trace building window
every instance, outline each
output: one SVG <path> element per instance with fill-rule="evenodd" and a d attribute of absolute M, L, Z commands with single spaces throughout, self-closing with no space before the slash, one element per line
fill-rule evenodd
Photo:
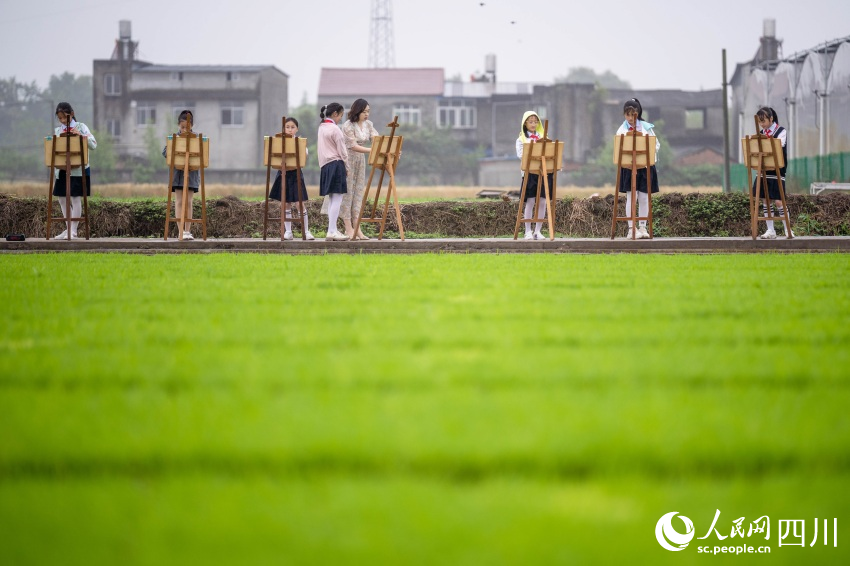
<path fill-rule="evenodd" d="M 139 103 L 136 108 L 137 125 L 141 126 L 156 125 L 156 106 L 151 103 Z"/>
<path fill-rule="evenodd" d="M 121 121 L 116 119 L 108 119 L 106 124 L 107 128 L 107 132 L 112 139 L 116 140 L 120 139 L 121 135 Z"/>
<path fill-rule="evenodd" d="M 700 130 L 705 129 L 705 109 L 689 109 L 685 111 L 685 127 L 689 130 Z"/>
<path fill-rule="evenodd" d="M 104 74 L 104 94 L 110 96 L 114 96 L 121 95 L 121 79 L 120 75 L 116 74 Z"/>
<path fill-rule="evenodd" d="M 241 77 L 239 72 L 227 72 L 226 75 L 226 80 L 229 81 L 239 81 Z"/>
<path fill-rule="evenodd" d="M 421 109 L 416 105 L 398 103 L 393 106 L 392 114 L 399 117 L 399 123 L 402 124 L 417 126 L 421 126 Z"/>
<path fill-rule="evenodd" d="M 448 127 L 456 129 L 468 129 L 476 127 L 477 119 L 477 110 L 474 101 L 460 100 L 453 100 L 449 99 L 440 101 L 437 111 L 437 123 L 438 127 Z"/>
<path fill-rule="evenodd" d="M 171 80 L 178 81 L 182 81 L 183 79 L 183 72 L 172 72 L 171 75 Z"/>
<path fill-rule="evenodd" d="M 174 101 L 171 106 L 172 112 L 172 117 L 174 121 L 174 124 L 177 124 L 180 113 L 184 110 L 188 110 L 192 112 L 194 117 L 195 111 L 195 101 Z"/>
<path fill-rule="evenodd" d="M 244 105 L 240 102 L 221 102 L 221 123 L 223 126 L 240 127 L 244 125 Z"/>

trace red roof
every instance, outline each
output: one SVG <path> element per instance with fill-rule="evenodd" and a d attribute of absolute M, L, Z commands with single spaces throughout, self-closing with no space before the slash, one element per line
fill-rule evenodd
<path fill-rule="evenodd" d="M 420 68 L 416 69 L 386 68 L 353 69 L 331 68 L 322 68 L 318 93 L 319 98 L 338 96 L 366 96 L 395 95 L 399 96 L 442 95 L 444 91 L 444 68 Z"/>

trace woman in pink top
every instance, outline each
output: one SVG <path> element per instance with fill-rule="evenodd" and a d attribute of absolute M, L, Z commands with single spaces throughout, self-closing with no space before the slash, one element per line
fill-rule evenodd
<path fill-rule="evenodd" d="M 338 231 L 337 224 L 343 197 L 348 192 L 347 185 L 348 155 L 343 135 L 338 125 L 343 115 L 343 106 L 335 102 L 321 108 L 320 115 L 322 122 L 319 126 L 317 144 L 317 151 L 320 168 L 320 196 L 327 196 L 329 221 L 326 241 L 344 241 L 350 238 Z"/>

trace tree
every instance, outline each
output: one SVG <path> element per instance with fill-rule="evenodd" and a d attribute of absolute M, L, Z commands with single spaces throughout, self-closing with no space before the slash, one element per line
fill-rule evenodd
<path fill-rule="evenodd" d="M 609 70 L 600 74 L 591 68 L 587 67 L 571 67 L 567 75 L 554 78 L 556 83 L 575 84 L 594 84 L 607 89 L 631 89 L 630 83 L 620 78 L 615 74 Z"/>
<path fill-rule="evenodd" d="M 87 75 L 76 76 L 70 72 L 65 72 L 60 75 L 51 75 L 47 89 L 43 94 L 43 98 L 51 102 L 54 107 L 61 101 L 66 101 L 71 103 L 79 120 L 91 123 L 93 119 L 93 102 L 92 77 Z"/>
<path fill-rule="evenodd" d="M 116 179 L 116 167 L 117 161 L 114 146 L 114 139 L 105 131 L 91 131 L 97 141 L 97 150 L 90 152 L 90 160 L 92 168 L 96 173 L 100 181 L 105 183 L 114 182 Z"/>
<path fill-rule="evenodd" d="M 410 175 L 418 178 L 418 182 L 422 184 L 438 183 L 443 184 L 474 184 L 478 170 L 478 161 L 484 153 L 481 147 L 471 151 L 451 136 L 447 129 L 440 129 L 428 127 L 406 129 L 403 154 L 399 166 L 399 174 Z"/>
<path fill-rule="evenodd" d="M 145 130 L 144 137 L 146 150 L 145 155 L 136 165 L 133 170 L 133 178 L 134 182 L 143 183 L 153 183 L 158 181 L 167 177 L 166 173 L 168 169 L 165 159 L 162 156 L 162 151 L 163 141 L 156 135 L 154 128 L 150 127 Z"/>

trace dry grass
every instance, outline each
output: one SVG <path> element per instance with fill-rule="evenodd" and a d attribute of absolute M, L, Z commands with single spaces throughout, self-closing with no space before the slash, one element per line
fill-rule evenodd
<path fill-rule="evenodd" d="M 434 200 L 475 199 L 478 192 L 485 190 L 508 191 L 515 187 L 411 186 L 398 186 L 399 199 L 414 200 L 423 199 Z M 109 198 L 165 197 L 166 191 L 165 183 L 159 184 L 142 184 L 125 183 L 121 184 L 94 184 L 93 195 Z M 232 195 L 241 198 L 260 198 L 264 196 L 265 185 L 207 184 L 206 189 L 208 197 L 220 197 Z M 49 186 L 46 182 L 31 182 L 0 183 L 0 193 L 22 197 L 35 197 L 46 196 Z M 589 187 L 563 186 L 558 188 L 558 197 L 589 198 L 594 195 L 605 196 L 613 192 L 613 184 L 602 187 Z M 721 186 L 701 187 L 680 187 L 664 186 L 661 192 L 698 193 L 721 193 Z M 310 198 L 317 198 L 319 189 L 316 184 L 307 187 Z"/>

